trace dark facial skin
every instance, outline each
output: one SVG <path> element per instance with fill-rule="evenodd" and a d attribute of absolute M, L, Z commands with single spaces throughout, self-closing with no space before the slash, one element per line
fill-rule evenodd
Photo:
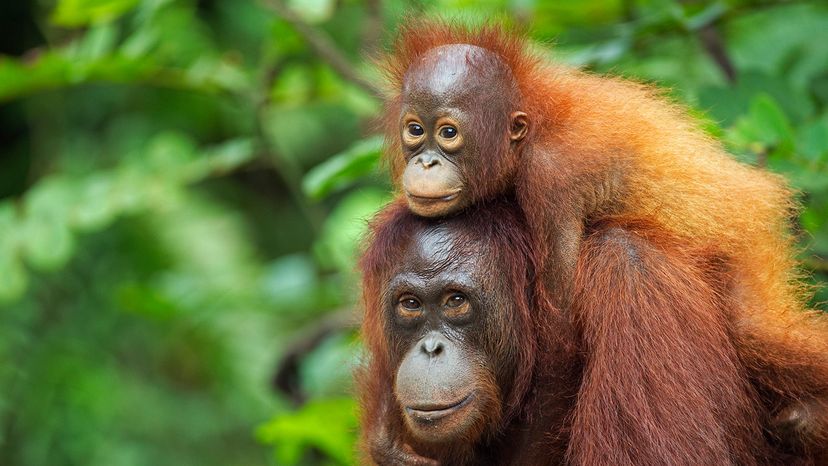
<path fill-rule="evenodd" d="M 410 209 L 418 215 L 429 217 L 444 216 L 461 210 L 476 200 L 464 174 L 464 165 L 475 171 L 475 164 L 488 164 L 497 151 L 510 150 L 512 145 L 524 138 L 528 130 L 528 118 L 526 114 L 511 107 L 518 97 L 510 71 L 497 55 L 480 47 L 464 44 L 452 44 L 431 49 L 406 73 L 403 86 L 403 101 L 400 125 L 403 154 L 408 162 L 402 176 L 402 184 Z"/>
<path fill-rule="evenodd" d="M 400 270 L 389 283 L 387 303 L 390 331 L 399 336 L 395 350 L 400 357 L 394 383 L 394 393 L 406 425 L 415 439 L 424 443 L 439 444 L 461 439 L 477 438 L 485 427 L 500 416 L 500 394 L 492 367 L 497 355 L 487 354 L 486 345 L 481 336 L 488 333 L 487 324 L 491 314 L 502 310 L 494 308 L 498 300 L 490 298 L 495 294 L 484 285 L 486 266 L 480 258 L 487 255 L 458 253 L 459 241 L 451 228 L 443 226 L 429 229 L 415 239 Z"/>
<path fill-rule="evenodd" d="M 819 454 L 823 461 L 814 464 L 826 464 L 828 460 L 828 451 L 825 451 L 825 447 L 821 446 L 828 431 L 828 402 L 824 399 L 798 400 L 780 410 L 771 421 L 769 429 L 786 449 L 797 454 L 802 454 L 810 450 L 824 452 Z"/>

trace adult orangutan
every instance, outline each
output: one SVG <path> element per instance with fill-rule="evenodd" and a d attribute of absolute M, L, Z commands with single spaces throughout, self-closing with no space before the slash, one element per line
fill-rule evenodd
<path fill-rule="evenodd" d="M 828 405 L 824 402 L 827 369 L 819 353 L 828 334 L 823 327 L 799 321 L 783 338 L 742 335 L 740 292 L 722 258 L 708 249 L 696 250 L 648 222 L 616 218 L 588 224 L 574 275 L 571 309 L 559 310 L 540 287 L 533 286 L 536 267 L 524 218 L 509 198 L 490 203 L 479 203 L 450 218 L 423 218 L 411 214 L 403 201 L 391 205 L 374 221 L 371 240 L 360 264 L 364 279 L 365 316 L 363 334 L 370 359 L 357 378 L 362 401 L 363 445 L 367 460 L 383 465 L 552 464 L 605 465 L 702 465 L 821 464 L 827 460 Z M 753 361 L 764 361 L 762 368 L 748 366 Z"/>
<path fill-rule="evenodd" d="M 745 373 L 761 403 L 762 427 L 777 423 L 773 436 L 788 432 L 791 448 L 808 449 L 824 441 L 828 386 L 828 341 L 825 322 L 807 311 L 786 224 L 792 210 L 790 193 L 780 178 L 733 161 L 717 142 L 703 134 L 683 111 L 646 86 L 617 79 L 596 76 L 551 63 L 528 51 L 520 38 L 491 27 L 473 31 L 447 24 L 415 24 L 404 27 L 396 46 L 386 63 L 392 90 L 387 113 L 387 155 L 395 180 L 413 213 L 426 217 L 446 217 L 505 196 L 518 205 L 527 225 L 538 295 L 544 296 L 582 326 L 586 359 L 577 402 L 586 404 L 574 414 L 567 459 L 579 464 L 662 464 L 693 452 L 708 460 L 722 448 L 689 448 L 688 426 L 711 424 L 700 421 L 686 422 L 636 402 L 629 404 L 642 412 L 626 413 L 621 403 L 653 392 L 647 386 L 653 366 L 643 367 L 635 361 L 636 350 L 645 351 L 649 361 L 668 368 L 685 360 L 674 361 L 669 352 L 656 356 L 658 347 L 688 348 L 663 326 L 677 306 L 683 319 L 700 319 L 709 328 L 723 321 L 709 318 L 713 307 L 727 314 L 726 331 L 739 359 L 738 369 Z M 632 235 L 642 251 L 659 255 L 679 281 L 675 283 L 663 277 L 654 289 L 648 274 L 639 274 L 640 283 L 610 275 L 611 280 L 577 288 L 584 276 L 576 266 L 592 258 L 584 244 L 593 226 L 620 222 L 620 232 Z M 633 268 L 640 253 L 614 261 L 599 256 L 605 267 Z M 634 420 L 643 429 L 637 447 L 624 432 Z M 741 464 L 751 446 L 721 460 Z M 718 430 L 715 438 L 742 437 L 732 427 Z M 699 269 L 688 277 L 680 269 L 689 262 Z M 670 429 L 687 435 L 666 444 Z M 688 402 L 678 387 L 669 387 L 679 402 Z M 698 315 L 683 313 L 700 303 Z M 685 293 L 696 298 L 671 302 Z M 703 350 L 705 345 L 689 345 L 695 353 Z M 383 288 L 368 288 L 367 293 L 379 293 Z M 366 281 L 379 279 L 368 271 Z M 711 351 L 723 351 L 721 345 L 713 345 Z M 633 226 L 647 226 L 638 234 Z M 625 249 L 608 249 L 616 255 Z M 401 257 L 387 252 L 393 261 Z M 684 445 L 672 450 L 665 445 Z"/>

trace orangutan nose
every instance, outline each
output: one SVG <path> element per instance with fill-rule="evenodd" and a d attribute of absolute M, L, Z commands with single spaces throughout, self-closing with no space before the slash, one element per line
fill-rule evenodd
<path fill-rule="evenodd" d="M 430 357 L 434 357 L 439 356 L 443 352 L 445 345 L 441 337 L 437 335 L 428 335 L 422 340 L 420 347 L 421 351 Z"/>
<path fill-rule="evenodd" d="M 425 152 L 418 157 L 418 161 L 425 169 L 429 169 L 433 166 L 441 164 L 440 157 L 432 152 Z"/>

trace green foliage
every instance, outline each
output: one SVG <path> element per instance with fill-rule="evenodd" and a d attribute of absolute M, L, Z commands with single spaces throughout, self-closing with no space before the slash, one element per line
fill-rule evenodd
<path fill-rule="evenodd" d="M 50 20 L 55 24 L 62 26 L 74 27 L 110 21 L 116 19 L 137 5 L 140 0 L 64 0 L 59 2 Z"/>
<path fill-rule="evenodd" d="M 9 199 L 0 203 L 2 228 L 6 232 L 0 257 L 0 275 L 8 274 L 14 279 L 0 282 L 0 301 L 12 302 L 20 297 L 25 290 L 25 272 L 20 262 L 25 261 L 36 271 L 53 271 L 63 267 L 72 256 L 74 248 L 74 232 L 88 232 L 103 229 L 121 214 L 132 214 L 165 203 L 187 185 L 211 175 L 231 171 L 250 159 L 253 153 L 250 141 L 231 141 L 217 148 L 205 150 L 198 160 L 192 143 L 184 137 L 173 134 L 160 134 L 148 143 L 145 151 L 128 157 L 121 166 L 82 176 L 57 174 L 45 177 L 22 197 L 19 209 Z"/>
<path fill-rule="evenodd" d="M 4 157 L 0 159 L 0 360 L 0 465 L 115 465 L 353 464 L 357 424 L 349 374 L 362 357 L 353 330 L 339 316 L 359 308 L 354 262 L 369 218 L 391 198 L 388 180 L 378 164 L 382 141 L 373 129 L 382 104 L 373 95 L 380 76 L 366 58 L 387 42 L 412 5 L 401 0 L 381 2 L 314 0 L 60 0 L 48 2 L 7 2 L 0 6 L 0 126 Z M 600 72 L 612 72 L 665 87 L 741 160 L 783 174 L 800 193 L 802 208 L 796 230 L 804 263 L 816 284 L 828 280 L 828 47 L 828 6 L 816 0 L 798 2 L 739 0 L 707 2 L 651 1 L 428 0 L 416 3 L 416 15 L 449 17 L 473 23 L 497 20 L 527 28 L 539 49 L 552 58 Z M 287 375 L 290 393 L 273 390 L 274 373 L 287 359 L 296 363 Z M 364 80 L 359 83 L 341 73 L 343 63 Z M 733 65 L 733 81 L 723 72 L 722 59 Z M 318 52 L 320 40 L 340 57 Z M 828 300 L 822 287 L 813 304 Z"/>
<path fill-rule="evenodd" d="M 314 446 L 327 455 L 336 464 L 352 464 L 354 460 L 354 445 L 357 423 L 354 400 L 347 398 L 332 398 L 324 400 L 310 402 L 294 413 L 278 415 L 259 428 L 257 432 L 259 439 L 266 443 L 272 443 L 276 445 L 275 453 L 278 464 L 291 465 L 299 464 L 304 449 L 309 446 Z"/>
<path fill-rule="evenodd" d="M 357 181 L 371 174 L 376 168 L 382 148 L 382 136 L 373 136 L 367 139 L 357 142 L 345 151 L 335 155 L 323 163 L 310 170 L 304 178 L 302 186 L 306 195 L 313 199 L 322 199 L 335 191 L 352 185 Z"/>

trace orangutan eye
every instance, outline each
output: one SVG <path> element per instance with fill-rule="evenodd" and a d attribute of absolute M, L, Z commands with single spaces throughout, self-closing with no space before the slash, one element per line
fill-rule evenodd
<path fill-rule="evenodd" d="M 412 322 L 419 318 L 423 315 L 422 303 L 416 298 L 410 295 L 403 295 L 398 301 L 395 311 L 396 315 L 404 322 Z"/>
<path fill-rule="evenodd" d="M 421 304 L 416 298 L 410 297 L 404 297 L 400 300 L 400 304 L 404 309 L 412 311 L 420 309 Z"/>
<path fill-rule="evenodd" d="M 460 293 L 456 293 L 451 295 L 445 304 L 449 307 L 456 308 L 462 306 L 466 301 L 466 297 Z"/>
<path fill-rule="evenodd" d="M 424 134 L 424 130 L 422 126 L 416 123 L 410 123 L 408 126 L 408 133 L 413 136 L 421 136 Z"/>
<path fill-rule="evenodd" d="M 457 136 L 458 131 L 455 127 L 451 126 L 444 126 L 439 130 L 439 134 L 441 138 L 448 139 L 452 139 Z"/>

